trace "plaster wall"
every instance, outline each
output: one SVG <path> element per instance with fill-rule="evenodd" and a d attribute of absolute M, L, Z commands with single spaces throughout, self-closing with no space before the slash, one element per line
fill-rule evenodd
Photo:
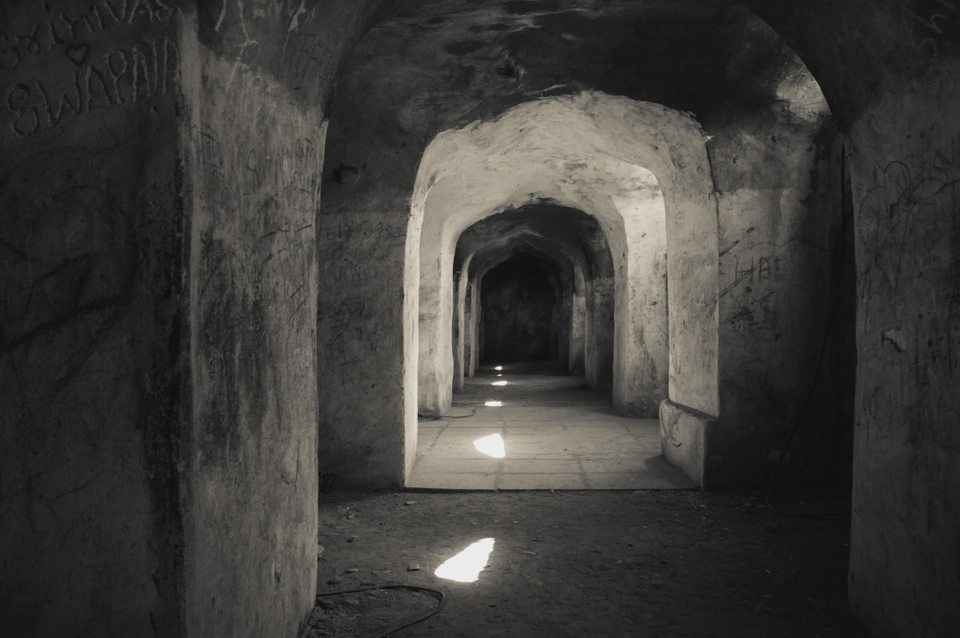
<path fill-rule="evenodd" d="M 418 410 L 420 414 L 436 416 L 444 414 L 449 410 L 452 399 L 453 366 L 451 324 L 454 318 L 453 259 L 457 236 L 452 233 L 445 232 L 445 216 L 439 211 L 435 214 L 425 216 L 420 239 L 418 341 L 419 348 L 418 371 Z M 434 208 L 453 206 L 456 202 L 444 201 Z"/>
<path fill-rule="evenodd" d="M 419 264 L 420 219 L 410 219 L 409 184 L 400 169 L 416 161 L 412 158 L 375 166 L 377 171 L 354 173 L 335 165 L 325 167 L 324 194 L 318 219 L 319 292 L 318 329 L 318 381 L 320 398 L 319 471 L 337 475 L 338 486 L 352 488 L 400 488 L 415 459 L 417 430 L 417 387 Z M 341 140 L 334 139 L 326 154 L 342 155 Z M 380 142 L 355 138 L 351 143 L 375 149 Z M 345 118 L 349 115 L 335 109 L 331 118 Z M 342 81 L 338 89 L 350 93 L 351 85 Z M 377 131 L 364 129 L 371 136 Z"/>
<path fill-rule="evenodd" d="M 190 218 L 189 311 L 191 422 L 184 428 L 180 464 L 184 541 L 184 631 L 191 636 L 297 635 L 315 601 L 317 556 L 318 428 L 318 292 L 328 289 L 319 278 L 318 219 L 327 109 L 339 68 L 362 30 L 365 4 L 306 2 L 298 7 L 266 0 L 214 4 L 202 3 L 186 13 L 180 46 L 183 105 L 181 142 L 185 199 Z"/>
<path fill-rule="evenodd" d="M 565 367 L 568 366 L 570 357 L 570 330 L 572 322 L 572 310 L 573 292 L 572 287 L 567 287 L 563 291 L 559 305 L 558 346 L 556 357 L 557 362 Z"/>
<path fill-rule="evenodd" d="M 0 134 L 18 165 L 3 166 L 3 244 L 3 385 L 18 397 L 3 406 L 4 597 L 23 612 L 11 621 L 18 635 L 61 635 L 66 628 L 84 635 L 294 635 L 312 605 L 316 566 L 315 357 L 312 351 L 316 277 L 312 232 L 323 143 L 323 111 L 303 105 L 323 103 L 333 71 L 356 35 L 358 6 L 311 7 L 310 20 L 273 5 L 224 2 L 217 15 L 184 2 L 150 2 L 4 3 L 0 80 L 5 98 Z M 295 96 L 286 91 L 308 76 L 307 86 Z"/>
<path fill-rule="evenodd" d="M 569 371 L 573 374 L 582 374 L 584 370 L 584 347 L 585 341 L 586 299 L 585 294 L 578 293 L 573 296 L 571 314 L 569 365 Z"/>
<path fill-rule="evenodd" d="M 466 375 L 472 377 L 476 373 L 479 357 L 477 347 L 477 329 L 479 321 L 479 314 L 478 310 L 479 298 L 479 289 L 476 277 L 472 277 L 469 285 L 467 301 L 467 306 L 468 340 L 467 346 L 468 350 L 467 356 Z"/>
<path fill-rule="evenodd" d="M 956 116 L 960 93 L 960 9 L 955 2 L 895 2 L 891 0 L 860 0 L 846 4 L 818 2 L 803 14 L 764 2 L 753 5 L 797 50 L 816 77 L 847 136 L 853 190 L 857 276 L 857 363 L 849 595 L 852 612 L 873 635 L 884 638 L 951 636 L 960 622 L 956 600 L 960 599 L 960 549 L 955 534 L 960 525 L 960 461 L 955 387 L 960 387 L 960 313 L 958 307 L 960 212 L 960 121 Z"/>
<path fill-rule="evenodd" d="M 852 375 L 853 362 L 828 355 L 818 362 L 839 285 L 842 236 L 842 197 L 840 146 L 830 123 L 822 116 L 798 121 L 795 116 L 758 114 L 741 117 L 725 126 L 715 126 L 709 147 L 719 199 L 720 259 L 720 415 L 708 434 L 707 485 L 711 488 L 762 485 L 768 474 L 767 449 L 783 447 L 806 402 L 802 424 L 790 447 L 793 458 L 802 457 L 802 444 L 833 419 L 838 407 L 830 393 L 816 390 L 832 387 L 845 369 Z M 826 105 L 821 101 L 820 112 L 826 113 Z"/>
<path fill-rule="evenodd" d="M 659 419 L 662 452 L 665 458 L 680 469 L 701 486 L 705 485 L 705 478 L 707 446 L 707 439 L 715 423 L 714 419 L 700 413 L 687 409 L 664 399 L 660 404 Z"/>
<path fill-rule="evenodd" d="M 5 635 L 28 636 L 180 635 L 182 566 L 176 457 L 181 423 L 190 417 L 182 399 L 185 364 L 181 326 L 185 322 L 183 229 L 187 223 L 179 196 L 178 133 L 180 51 L 176 11 L 169 3 L 35 2 L 9 0 L 0 4 L 0 313 L 0 521 L 2 625 Z"/>
<path fill-rule="evenodd" d="M 960 549 L 956 532 L 960 527 L 960 412 L 957 408 L 956 388 L 960 386 L 960 167 L 960 121 L 954 116 L 960 95 L 960 62 L 942 68 L 949 80 L 938 86 L 908 82 L 869 109 L 850 132 L 858 154 L 851 159 L 856 213 L 858 289 L 857 332 L 858 352 L 853 501 L 849 587 L 852 612 L 878 636 L 947 636 L 960 624 L 960 612 L 954 602 L 960 597 Z"/>
<path fill-rule="evenodd" d="M 314 602 L 317 550 L 317 435 L 316 322 L 318 271 L 315 233 L 326 126 L 323 110 L 297 105 L 283 87 L 207 49 L 187 30 L 184 37 L 185 144 L 192 218 L 190 263 L 193 426 L 188 432 L 184 461 L 185 596 L 187 634 L 196 636 L 295 635 Z"/>
<path fill-rule="evenodd" d="M 598 369 L 596 312 L 595 311 L 596 301 L 594 281 L 590 280 L 587 285 L 587 294 L 585 302 L 584 345 L 584 375 L 586 385 L 591 388 L 597 388 Z"/>
<path fill-rule="evenodd" d="M 407 210 L 400 206 L 387 210 L 326 209 L 320 217 L 319 253 L 321 262 L 318 325 L 319 387 L 322 401 L 320 421 L 320 472 L 337 474 L 341 486 L 359 488 L 400 486 L 415 454 L 417 424 L 416 373 L 417 331 L 413 328 L 404 329 L 403 316 L 416 312 L 416 265 L 405 267 Z M 405 269 L 414 280 L 405 279 Z M 409 231 L 417 234 L 415 225 Z"/>
<path fill-rule="evenodd" d="M 608 391 L 612 389 L 614 374 L 615 344 L 616 340 L 615 329 L 615 289 L 613 277 L 595 277 L 592 281 L 592 302 L 587 306 L 591 313 L 589 321 L 589 346 L 587 350 L 586 381 L 590 388 L 597 391 Z"/>
<path fill-rule="evenodd" d="M 455 274 L 456 284 L 456 306 L 458 310 L 454 316 L 453 340 L 454 372 L 453 387 L 454 391 L 462 390 L 464 383 L 464 373 L 467 347 L 465 330 L 467 326 L 466 311 L 465 307 L 469 285 L 469 275 L 468 271 L 469 263 L 464 268 Z"/>
<path fill-rule="evenodd" d="M 622 309 L 616 314 L 623 324 L 616 332 L 617 341 L 614 345 L 613 360 L 613 404 L 622 414 L 644 418 L 657 418 L 660 402 L 667 397 L 669 349 L 668 334 L 666 222 L 662 195 L 657 181 L 651 181 L 641 192 L 645 197 L 637 212 L 644 217 L 640 224 L 633 214 L 628 216 L 626 225 L 628 254 L 624 262 L 625 273 L 616 278 L 615 293 Z"/>

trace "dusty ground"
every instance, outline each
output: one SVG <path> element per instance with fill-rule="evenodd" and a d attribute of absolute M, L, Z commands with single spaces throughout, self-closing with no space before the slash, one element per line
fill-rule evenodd
<path fill-rule="evenodd" d="M 828 637 L 867 636 L 848 615 L 844 599 L 849 519 L 786 519 L 765 508 L 762 494 L 706 494 L 694 491 L 588 492 L 401 493 L 372 495 L 322 494 L 320 505 L 320 542 L 326 549 L 319 563 L 319 592 L 355 588 L 362 584 L 403 582 L 440 588 L 448 592 L 448 604 L 441 614 L 394 635 L 398 636 L 465 637 L 589 636 L 646 637 Z M 314 612 L 314 635 L 346 637 L 375 635 L 437 605 L 428 595 L 404 591 L 380 591 L 327 598 Z M 475 541 L 488 537 L 496 539 L 488 564 L 476 583 L 460 584 L 436 578 L 434 569 Z"/>

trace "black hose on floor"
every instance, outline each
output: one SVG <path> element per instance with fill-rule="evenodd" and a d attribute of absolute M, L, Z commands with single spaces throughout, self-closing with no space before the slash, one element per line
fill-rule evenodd
<path fill-rule="evenodd" d="M 471 414 L 467 415 L 456 415 L 432 416 L 418 415 L 418 421 L 432 421 L 452 419 L 459 419 L 473 417 L 476 413 L 476 408 L 474 408 Z"/>
<path fill-rule="evenodd" d="M 435 608 L 422 615 L 377 634 L 370 638 L 386 638 L 404 629 L 424 621 L 440 613 L 446 605 L 447 597 L 444 591 L 428 587 L 406 584 L 382 584 L 347 590 L 340 590 L 331 592 L 317 593 L 317 599 L 327 597 L 379 590 L 394 589 L 424 592 L 430 594 L 438 599 L 439 603 Z"/>

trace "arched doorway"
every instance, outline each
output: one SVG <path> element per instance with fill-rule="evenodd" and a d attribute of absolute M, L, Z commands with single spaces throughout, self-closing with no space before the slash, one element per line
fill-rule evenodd
<path fill-rule="evenodd" d="M 703 134 L 690 117 L 656 105 L 587 92 L 576 96 L 546 99 L 516 107 L 494 121 L 442 133 L 428 145 L 419 168 L 413 196 L 407 246 L 407 281 L 418 284 L 418 408 L 421 413 L 438 416 L 450 408 L 453 384 L 451 327 L 453 322 L 453 258 L 457 238 L 468 225 L 501 210 L 546 199 L 584 210 L 598 220 L 609 242 L 615 265 L 616 313 L 614 388 L 614 403 L 623 413 L 635 406 L 657 407 L 659 399 L 636 398 L 631 394 L 649 386 L 640 377 L 645 350 L 669 348 L 668 396 L 676 405 L 714 416 L 718 413 L 717 364 L 717 248 L 716 208 Z M 659 252 L 643 248 L 643 242 L 666 244 L 667 272 L 657 276 L 676 274 L 668 291 L 668 330 L 637 335 L 644 325 L 630 314 L 655 307 L 660 299 L 638 296 L 637 272 L 656 272 L 656 268 L 643 268 L 639 261 Z M 410 325 L 415 318 L 406 297 L 405 321 Z M 665 132 L 672 139 L 669 148 L 660 138 Z M 419 271 L 409 269 L 413 259 L 418 259 Z M 702 463 L 702 457 L 686 461 L 691 464 Z M 661 181 L 673 186 L 661 192 Z M 691 435 L 705 436 L 702 428 Z"/>

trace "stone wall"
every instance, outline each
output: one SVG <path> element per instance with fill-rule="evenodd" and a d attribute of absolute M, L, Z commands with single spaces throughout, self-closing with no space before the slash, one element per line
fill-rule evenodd
<path fill-rule="evenodd" d="M 317 392 L 314 341 L 318 263 L 314 238 L 324 140 L 324 113 L 338 68 L 361 30 L 363 4 L 307 3 L 299 8 L 267 2 L 182 3 L 162 0 L 94 0 L 76 3 L 5 3 L 0 14 L 0 138 L 3 142 L 0 242 L 3 342 L 0 364 L 2 387 L 4 596 L 16 611 L 9 623 L 18 635 L 234 635 L 295 634 L 314 601 L 316 549 L 316 463 Z"/>
<path fill-rule="evenodd" d="M 953 84 L 933 93 L 926 85 L 908 83 L 879 102 L 854 126 L 851 136 L 858 153 L 852 162 L 857 212 L 858 296 L 857 328 L 858 354 L 850 588 L 852 611 L 878 635 L 940 636 L 950 634 L 960 621 L 955 601 L 960 594 L 960 551 L 955 530 L 960 529 L 960 514 L 956 506 L 960 484 L 960 412 L 957 408 L 956 389 L 960 383 L 960 123 L 953 114 L 960 95 L 960 63 L 950 67 Z"/>
<path fill-rule="evenodd" d="M 720 412 L 707 437 L 706 479 L 710 487 L 761 485 L 767 476 L 769 448 L 782 449 L 799 418 L 798 435 L 791 444 L 794 457 L 825 420 L 833 418 L 838 406 L 826 390 L 845 374 L 852 376 L 854 360 L 821 355 L 840 281 L 839 256 L 843 239 L 840 146 L 827 113 L 801 122 L 794 115 L 769 117 L 746 114 L 727 124 L 711 127 L 710 153 L 719 200 L 720 282 Z"/>
<path fill-rule="evenodd" d="M 279 86 L 271 90 L 255 75 L 206 50 L 195 41 L 183 47 L 191 53 L 184 84 L 189 120 L 185 122 L 191 214 L 191 340 L 193 344 L 193 422 L 184 459 L 185 583 L 188 634 L 201 636 L 293 634 L 312 604 L 316 577 L 317 421 L 316 350 L 317 269 L 315 215 L 319 202 L 325 126 L 322 110 L 291 107 L 291 99 Z"/>
<path fill-rule="evenodd" d="M 759 11 L 794 45 L 817 78 L 849 141 L 848 154 L 853 190 L 857 275 L 857 353 L 853 491 L 849 593 L 852 611 L 876 637 L 931 637 L 952 635 L 960 622 L 956 600 L 960 599 L 960 548 L 955 530 L 960 529 L 960 445 L 956 388 L 960 386 L 960 246 L 960 118 L 960 7 L 955 1 L 905 2 L 866 0 L 840 4 L 817 0 L 803 16 L 777 7 L 756 5 Z"/>
<path fill-rule="evenodd" d="M 190 216 L 190 325 L 193 419 L 185 434 L 181 464 L 184 531 L 184 584 L 186 632 L 196 636 L 296 635 L 313 605 L 316 585 L 319 395 L 317 331 L 318 313 L 323 311 L 322 257 L 316 251 L 328 104 L 339 68 L 363 26 L 362 3 L 315 3 L 298 7 L 265 1 L 200 6 L 198 15 L 188 12 L 183 30 L 183 151 Z"/>
<path fill-rule="evenodd" d="M 6 2 L 0 8 L 0 343 L 0 474 L 0 544 L 3 554 L 3 626 L 9 635 L 178 635 L 181 621 L 182 545 L 176 464 L 181 423 L 190 417 L 184 397 L 186 299 L 183 292 L 185 211 L 179 195 L 178 132 L 180 50 L 175 4 L 158 0 L 140 2 Z"/>

